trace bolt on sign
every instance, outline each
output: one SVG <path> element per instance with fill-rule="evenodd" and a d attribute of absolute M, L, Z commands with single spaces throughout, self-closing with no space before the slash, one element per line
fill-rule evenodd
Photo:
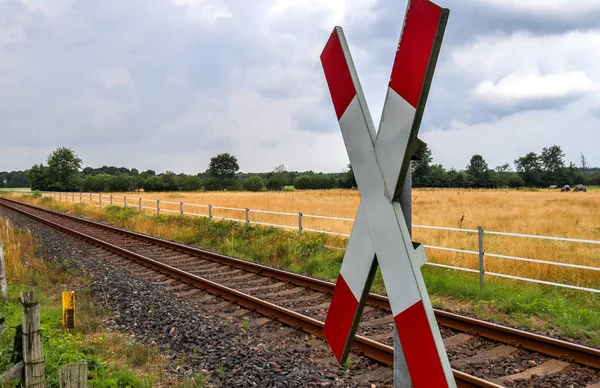
<path fill-rule="evenodd" d="M 421 142 L 416 139 L 450 11 L 442 8 L 428 0 L 413 0 L 409 2 L 385 100 L 379 131 L 375 130 L 342 28 L 335 27 L 321 55 L 321 61 L 339 124 L 361 197 L 361 201 L 323 330 L 324 334 L 338 361 L 344 362 L 348 356 L 378 264 L 380 266 L 402 348 L 413 387 L 452 387 L 456 386 L 420 268 L 427 260 L 423 246 L 412 242 L 399 200 L 410 162 Z"/>

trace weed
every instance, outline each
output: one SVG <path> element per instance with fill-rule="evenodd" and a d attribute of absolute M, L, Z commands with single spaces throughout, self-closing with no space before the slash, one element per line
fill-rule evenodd
<path fill-rule="evenodd" d="M 223 365 L 219 365 L 218 370 L 219 376 L 222 383 L 226 382 L 225 381 L 225 369 Z"/>
<path fill-rule="evenodd" d="M 244 331 L 248 331 L 249 327 L 249 321 L 247 319 L 243 319 L 245 320 L 242 320 L 242 328 Z"/>

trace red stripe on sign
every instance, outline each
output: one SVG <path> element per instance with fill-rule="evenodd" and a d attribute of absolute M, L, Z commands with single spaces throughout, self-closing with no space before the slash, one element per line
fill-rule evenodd
<path fill-rule="evenodd" d="M 441 362 L 422 301 L 419 301 L 401 313 L 397 315 L 394 319 L 412 382 L 413 387 L 421 387 L 425 388 L 436 387 L 448 387 Z"/>
<path fill-rule="evenodd" d="M 353 321 L 357 311 L 359 303 L 341 274 L 339 274 L 328 313 L 325 322 L 323 330 L 324 335 L 339 362 L 340 361 L 347 343 L 352 326 Z"/>
<path fill-rule="evenodd" d="M 356 92 L 348 66 L 337 31 L 334 29 L 320 57 L 338 120 L 339 120 L 349 105 L 356 94 Z"/>
<path fill-rule="evenodd" d="M 389 86 L 414 107 L 417 108 L 424 82 L 438 27 L 440 21 L 442 8 L 428 0 L 412 0 L 409 5 L 402 34 L 393 67 Z"/>

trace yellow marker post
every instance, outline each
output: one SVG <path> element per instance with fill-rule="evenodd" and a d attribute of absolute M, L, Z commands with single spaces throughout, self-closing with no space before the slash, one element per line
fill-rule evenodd
<path fill-rule="evenodd" d="M 62 292 L 62 321 L 64 330 L 68 332 L 73 332 L 75 328 L 75 293 L 72 291 L 68 292 Z"/>

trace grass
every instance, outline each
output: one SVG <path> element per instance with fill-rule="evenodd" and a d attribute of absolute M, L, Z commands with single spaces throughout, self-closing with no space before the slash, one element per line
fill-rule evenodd
<path fill-rule="evenodd" d="M 5 191 L 10 191 L 14 190 L 23 191 L 30 191 L 30 188 L 0 188 L 0 192 Z"/>
<path fill-rule="evenodd" d="M 481 225 L 485 231 L 492 231 L 600 240 L 600 190 L 586 193 L 564 193 L 554 190 L 492 190 L 414 189 L 413 194 L 413 222 L 417 225 L 429 225 L 468 229 L 476 229 Z M 137 208 L 138 202 L 134 197 L 160 199 L 163 214 L 179 214 L 179 202 L 245 209 L 287 212 L 291 215 L 280 215 L 250 212 L 250 221 L 298 227 L 298 211 L 304 214 L 302 222 L 304 228 L 345 233 L 351 233 L 352 221 L 313 219 L 309 215 L 318 215 L 353 219 L 360 200 L 357 190 L 312 190 L 252 193 L 244 192 L 146 193 L 113 193 L 113 203 L 122 206 L 124 196 L 129 197 L 128 206 Z M 485 235 L 484 248 L 487 253 L 528 258 L 547 261 L 597 267 L 600 260 L 600 250 L 598 245 L 503 236 Z M 498 258 L 486 257 L 486 271 L 595 288 L 600 288 L 600 277 L 597 271 L 581 270 Z M 426 245 L 478 251 L 477 233 L 434 230 L 415 227 L 413 239 Z M 478 269 L 478 259 L 476 255 L 431 249 L 426 249 L 431 262 L 472 269 Z M 245 219 L 245 211 L 213 208 L 212 212 L 214 219 L 232 218 Z M 184 206 L 184 212 L 208 214 L 208 207 Z M 329 239 L 328 244 L 345 248 L 347 239 Z M 103 205 L 109 204 L 111 194 L 103 194 Z M 143 201 L 143 206 L 155 208 L 156 202 Z"/>
<path fill-rule="evenodd" d="M 343 251 L 324 248 L 323 244 L 331 242 L 329 237 L 323 234 L 304 233 L 300 240 L 296 233 L 271 227 L 251 226 L 229 221 L 210 222 L 205 218 L 197 218 L 174 216 L 147 216 L 132 208 L 125 209 L 114 206 L 100 209 L 86 204 L 76 204 L 54 201 L 48 198 L 29 201 L 63 211 L 69 211 L 145 233 L 249 260 L 316 276 L 334 281 L 337 277 L 343 256 Z M 435 306 L 453 311 L 469 313 L 484 319 L 542 331 L 576 339 L 595 345 L 600 345 L 600 297 L 594 294 L 504 280 L 488 279 L 483 289 L 479 288 L 477 276 L 426 266 L 423 271 L 427 286 Z M 374 291 L 386 292 L 381 275 L 378 271 L 373 286 Z"/>
<path fill-rule="evenodd" d="M 83 361 L 88 363 L 91 387 L 151 387 L 155 383 L 168 383 L 170 379 L 163 375 L 164 364 L 163 358 L 154 348 L 134 342 L 129 336 L 112 331 L 104 331 L 99 322 L 109 315 L 103 308 L 93 301 L 89 287 L 90 278 L 82 276 L 76 268 L 69 268 L 66 260 L 60 264 L 53 264 L 43 259 L 36 258 L 33 236 L 27 231 L 14 227 L 6 220 L 0 218 L 0 240 L 3 241 L 9 286 L 9 301 L 0 301 L 0 316 L 5 318 L 5 329 L 0 332 L 0 371 L 7 370 L 13 363 L 13 340 L 17 325 L 21 324 L 21 306 L 18 300 L 19 292 L 27 290 L 35 290 L 41 307 L 41 329 L 44 352 L 46 379 L 46 387 L 58 387 L 58 369 L 64 365 L 75 362 Z M 61 324 L 61 291 L 76 289 L 77 320 L 76 332 L 72 334 L 64 333 Z"/>

